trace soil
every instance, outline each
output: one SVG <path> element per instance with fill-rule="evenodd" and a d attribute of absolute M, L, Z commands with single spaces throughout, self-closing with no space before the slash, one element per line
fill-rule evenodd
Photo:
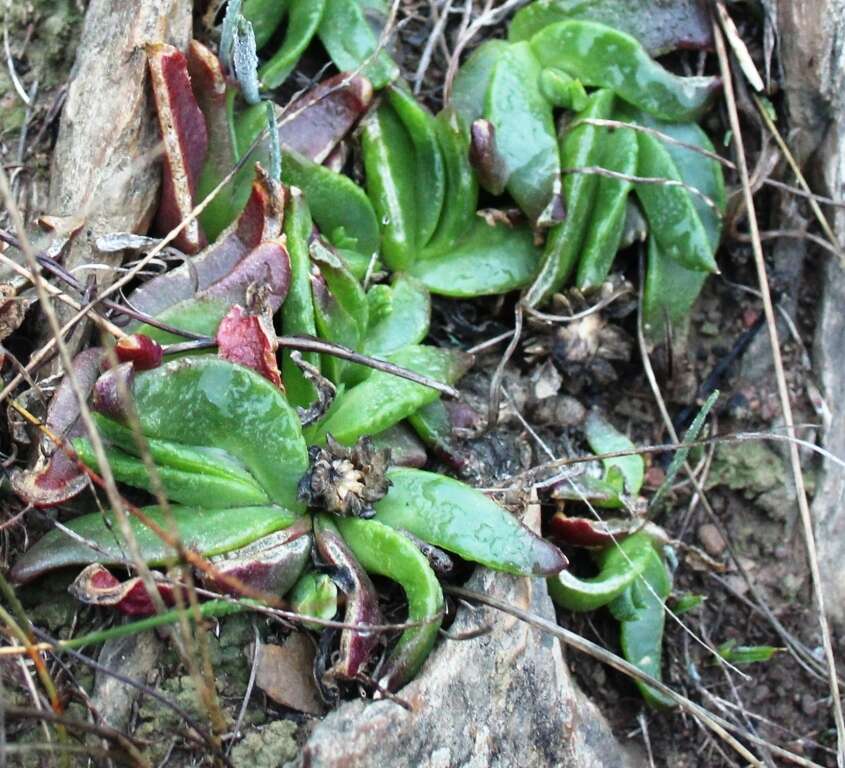
<path fill-rule="evenodd" d="M 664 679 L 691 699 L 762 737 L 825 766 L 835 766 L 835 740 L 826 681 L 802 666 L 766 616 L 727 552 L 732 548 L 771 611 L 791 638 L 821 659 L 821 645 L 794 499 L 781 442 L 722 443 L 692 451 L 690 461 L 699 471 L 717 520 L 712 520 L 681 473 L 657 521 L 668 532 L 676 563 L 672 608 L 685 596 L 701 595 L 702 603 L 668 624 L 664 646 Z M 611 380 L 594 376 L 595 368 L 569 369 L 550 398 L 538 398 L 537 373 L 553 357 L 553 339 L 546 328 L 530 327 L 531 352 L 519 347 L 503 380 L 512 400 L 505 403 L 497 430 L 464 442 L 473 459 L 468 475 L 479 486 L 496 485 L 546 460 L 544 445 L 558 457 L 586 453 L 580 423 L 586 408 L 598 407 L 638 444 L 660 444 L 667 439 L 636 345 L 636 312 L 610 308 L 602 317 L 630 340 L 629 359 L 610 363 Z M 709 281 L 692 319 L 688 336 L 650 350 L 672 417 L 701 403 L 700 384 L 751 335 L 753 339 L 716 384 L 721 392 L 712 423 L 718 434 L 777 431 L 780 419 L 758 299 L 741 286 L 757 286 L 748 245 L 728 237 L 719 257 L 722 275 Z M 58 109 L 84 7 L 74 0 L 12 3 L 6 19 L 16 69 L 27 92 L 38 82 L 38 95 L 28 115 L 4 67 L 0 71 L 0 147 L 4 164 L 21 165 L 17 192 L 29 221 L 46 199 L 45 186 Z M 593 659 L 568 652 L 570 670 L 612 723 L 618 739 L 643 745 L 656 766 L 737 766 L 733 752 L 681 712 L 647 710 L 633 683 Z M 809 250 L 797 280 L 773 267 L 773 286 L 782 305 L 791 307 L 798 335 L 783 346 L 797 423 L 817 423 L 812 374 L 805 366 L 806 350 L 812 348 L 821 254 Z M 262 617 L 234 616 L 209 625 L 208 641 L 224 717 L 231 728 L 238 719 L 250 676 L 249 646 L 258 632 L 263 643 L 282 643 L 289 629 Z M 257 689 L 240 719 L 244 738 L 233 745 L 230 758 L 236 766 L 277 766 L 294 757 L 312 719 L 276 707 Z M 173 711 L 146 695 L 132 710 L 126 730 L 146 744 L 146 756 L 156 765 L 200 764 L 201 747 Z M 469 348 L 513 328 L 513 300 L 436 303 L 432 339 Z M 81 607 L 66 593 L 69 576 L 59 574 L 20 594 L 33 622 L 55 637 L 78 635 L 110 621 L 106 613 Z M 205 717 L 191 676 L 186 673 L 173 650 L 165 646 L 149 684 L 201 721 Z M 87 720 L 95 674 L 86 666 L 67 658 L 50 664 L 71 716 Z M 743 666 L 740 675 L 714 663 L 701 644 L 773 645 L 780 649 L 770 661 Z M 605 611 L 585 615 L 559 612 L 560 623 L 618 652 L 617 625 Z M 475 369 L 461 385 L 469 404 L 486 413 L 489 383 L 504 348 L 499 345 L 480 355 Z M 431 27 L 425 9 L 406 7 L 398 48 L 408 52 L 404 67 L 413 72 Z M 27 526 L 3 526 L 2 564 L 12 562 L 16 551 L 46 528 L 41 514 L 27 516 Z M 17 666 L 3 661 L 4 696 L 8 704 L 31 704 Z M 446 63 L 437 47 L 422 92 L 436 109 Z M 6 725 L 6 742 L 38 744 L 43 733 L 29 721 Z M 671 455 L 647 455 L 649 491 L 659 487 Z M 782 192 L 765 190 L 759 194 L 759 209 L 777 216 Z M 762 31 L 751 20 L 740 30 L 758 56 Z M 633 247 L 623 276 L 638 286 L 639 248 Z M 708 127 L 712 136 L 725 135 L 723 116 L 714 114 Z M 805 456 L 806 483 L 812 492 L 815 461 Z M 5 502 L 0 523 L 15 517 L 21 507 Z M 36 753 L 29 753 L 20 765 L 40 765 Z M 755 131 L 749 127 L 749 145 L 756 147 Z M 575 568 L 584 565 L 573 552 Z M 494 25 L 483 36 L 498 34 Z"/>

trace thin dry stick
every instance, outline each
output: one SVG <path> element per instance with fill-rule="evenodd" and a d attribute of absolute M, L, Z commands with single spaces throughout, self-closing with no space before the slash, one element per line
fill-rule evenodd
<path fill-rule="evenodd" d="M 782 410 L 789 437 L 795 437 L 794 422 L 781 354 L 774 310 L 771 298 L 762 246 L 759 235 L 753 197 L 750 187 L 743 140 L 733 89 L 732 74 L 721 31 L 717 23 L 713 21 L 714 36 L 724 87 L 729 119 L 735 144 L 737 160 L 752 240 L 752 246 L 767 326 Z M 790 441 L 789 448 L 790 458 L 814 589 L 823 644 L 828 667 L 828 676 L 837 735 L 837 763 L 840 768 L 845 768 L 845 719 L 840 698 L 836 664 L 827 617 L 811 518 L 797 444 Z M 777 140 L 780 135 L 774 132 Z"/>

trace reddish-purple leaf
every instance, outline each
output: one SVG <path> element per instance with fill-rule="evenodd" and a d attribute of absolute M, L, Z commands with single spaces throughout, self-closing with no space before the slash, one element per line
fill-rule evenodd
<path fill-rule="evenodd" d="M 37 507 L 49 507 L 65 502 L 83 490 L 86 485 L 85 475 L 79 468 L 76 461 L 70 458 L 62 448 L 58 447 L 48 438 L 44 436 L 38 444 L 36 457 L 31 467 L 26 470 L 16 470 L 11 473 L 11 486 L 22 500 Z M 79 404 L 66 376 L 54 395 L 47 412 L 46 425 L 52 433 L 67 439 L 83 434 L 79 421 Z M 97 380 L 102 352 L 101 348 L 93 347 L 77 355 L 73 362 L 73 371 L 86 398 Z"/>
<path fill-rule="evenodd" d="M 559 543 L 582 547 L 606 547 L 623 540 L 632 534 L 642 529 L 644 521 L 633 519 L 629 520 L 617 519 L 602 521 L 592 519 L 568 517 L 562 512 L 556 512 L 549 521 L 548 525 L 549 537 Z"/>
<path fill-rule="evenodd" d="M 135 366 L 128 361 L 106 371 L 97 379 L 93 387 L 92 405 L 94 410 L 117 421 L 125 422 L 126 414 L 126 408 L 121 393 L 132 393 L 135 371 Z"/>
<path fill-rule="evenodd" d="M 276 358 L 277 341 L 273 330 L 267 328 L 261 316 L 248 314 L 241 305 L 234 305 L 221 322 L 217 334 L 218 354 L 220 358 L 252 369 L 283 390 L 281 377 Z"/>
<path fill-rule="evenodd" d="M 316 162 L 322 164 L 338 144 L 352 129 L 371 104 L 373 97 L 372 85 L 364 76 L 340 73 L 319 84 L 290 104 L 280 118 L 279 133 L 280 144 L 294 150 Z"/>
<path fill-rule="evenodd" d="M 344 622 L 352 624 L 377 624 L 381 622 L 381 615 L 378 603 L 378 595 L 372 582 L 333 525 L 321 516 L 315 520 L 315 534 L 317 547 L 321 557 L 328 564 L 338 569 L 338 587 L 347 595 Z M 369 659 L 379 640 L 377 633 L 363 634 L 353 629 L 344 629 L 341 635 L 339 660 L 326 672 L 325 678 L 349 680 L 355 679 Z"/>
<path fill-rule="evenodd" d="M 69 587 L 69 592 L 81 602 L 95 606 L 113 608 L 126 615 L 138 617 L 148 616 L 155 613 L 155 606 L 141 578 L 134 577 L 122 582 L 113 575 L 101 564 L 95 563 L 86 567 Z M 165 604 L 170 606 L 175 603 L 174 590 L 172 586 L 166 583 L 158 583 L 157 588 Z M 153 577 L 159 577 L 157 573 L 153 571 Z"/>
<path fill-rule="evenodd" d="M 199 297 L 205 297 L 223 299 L 232 304 L 246 303 L 249 288 L 258 288 L 265 292 L 268 305 L 273 313 L 280 307 L 288 292 L 291 272 L 289 255 L 282 239 L 263 242 L 242 259 L 238 263 L 229 273 L 198 294 Z"/>
<path fill-rule="evenodd" d="M 208 137 L 205 119 L 192 92 L 186 57 L 174 47 L 166 44 L 154 44 L 147 47 L 147 52 L 153 92 L 164 148 L 164 170 L 161 199 L 155 225 L 161 234 L 165 234 L 178 226 L 193 210 L 196 188 L 208 149 Z M 205 239 L 198 221 L 194 219 L 187 224 L 174 241 L 175 245 L 186 253 L 196 253 L 205 245 Z"/>
<path fill-rule="evenodd" d="M 305 517 L 288 528 L 266 536 L 242 548 L 210 559 L 217 571 L 225 576 L 235 578 L 252 589 L 280 596 L 285 595 L 298 579 L 309 560 L 312 548 L 311 517 Z M 226 583 L 199 573 L 200 579 L 207 588 L 232 594 L 236 593 Z"/>
<path fill-rule="evenodd" d="M 136 370 L 148 370 L 159 366 L 163 358 L 163 349 L 158 342 L 143 334 L 135 334 L 119 339 L 115 346 L 116 357 L 122 363 L 132 363 Z"/>
<path fill-rule="evenodd" d="M 478 174 L 479 182 L 486 190 L 495 195 L 500 195 L 504 191 L 508 178 L 508 170 L 504 161 L 496 146 L 495 127 L 488 119 L 477 119 L 472 123 L 470 132 L 471 140 L 469 157 L 472 165 Z"/>
<path fill-rule="evenodd" d="M 208 289 L 215 283 L 223 280 L 236 269 L 239 263 L 264 241 L 277 239 L 281 234 L 284 206 L 284 194 L 282 188 L 260 173 L 245 208 L 236 222 L 224 231 L 216 241 L 191 260 L 190 265 L 185 264 L 147 282 L 136 290 L 130 297 L 130 303 L 138 310 L 151 316 L 156 316 L 170 307 Z M 243 296 L 238 301 L 245 302 Z"/>

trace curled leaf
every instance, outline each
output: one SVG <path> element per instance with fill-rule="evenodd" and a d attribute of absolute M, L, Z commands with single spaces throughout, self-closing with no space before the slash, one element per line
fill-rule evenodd
<path fill-rule="evenodd" d="M 115 345 L 115 354 L 120 362 L 131 362 L 137 370 L 147 370 L 156 367 L 161 364 L 163 357 L 163 349 L 157 341 L 143 334 L 134 334 L 119 339 Z"/>
<path fill-rule="evenodd" d="M 347 597 L 343 622 L 351 624 L 375 624 L 381 621 L 377 592 L 372 582 L 353 554 L 330 517 L 324 514 L 315 517 L 315 532 L 317 548 L 323 560 L 337 569 L 337 584 Z M 323 678 L 329 681 L 333 679 L 354 680 L 363 669 L 380 639 L 376 633 L 366 633 L 351 629 L 344 629 L 341 634 L 340 657 Z"/>
<path fill-rule="evenodd" d="M 599 557 L 601 565 L 598 575 L 592 578 L 580 579 L 568 571 L 563 571 L 548 580 L 549 592 L 554 601 L 560 606 L 572 611 L 591 611 L 608 604 L 619 597 L 641 575 L 654 552 L 654 543 L 646 533 L 637 533 L 629 538 L 609 544 Z"/>
<path fill-rule="evenodd" d="M 397 690 L 414 676 L 427 657 L 436 640 L 442 617 L 437 616 L 443 611 L 443 594 L 439 583 L 426 558 L 410 540 L 401 533 L 376 521 L 345 518 L 338 521 L 338 527 L 354 555 L 366 570 L 397 581 L 402 587 L 408 600 L 408 622 L 426 622 L 405 630 L 380 670 L 380 685 L 390 691 Z"/>
<path fill-rule="evenodd" d="M 176 228 L 190 213 L 194 206 L 197 185 L 208 148 L 208 138 L 205 120 L 192 92 L 186 57 L 172 45 L 156 44 L 148 47 L 147 52 L 153 92 L 164 145 L 165 168 L 161 199 L 156 221 L 157 228 L 162 235 Z M 185 253 L 197 253 L 206 242 L 198 221 L 194 219 L 189 222 L 173 242 Z"/>
<path fill-rule="evenodd" d="M 681 121 L 695 118 L 705 110 L 721 83 L 717 77 L 681 77 L 673 74 L 651 59 L 637 40 L 629 35 L 597 22 L 574 20 L 565 20 L 548 25 L 531 38 L 530 45 L 535 55 L 543 66 L 563 70 L 581 81 L 584 85 L 613 89 L 621 99 L 661 119 L 672 121 Z"/>
<path fill-rule="evenodd" d="M 297 613 L 325 620 L 332 620 L 338 612 L 338 592 L 337 587 L 331 577 L 326 574 L 320 574 L 312 571 L 302 576 L 293 588 L 289 596 L 291 609 Z M 304 626 L 318 632 L 324 629 L 322 625 L 311 622 L 304 622 Z"/>
<path fill-rule="evenodd" d="M 504 191 L 508 176 L 504 161 L 497 149 L 496 142 L 496 130 L 494 124 L 488 120 L 480 118 L 472 122 L 470 133 L 470 161 L 478 175 L 480 184 L 492 194 L 499 195 Z"/>
<path fill-rule="evenodd" d="M 253 185 L 251 194 L 244 209 L 236 221 L 210 246 L 184 264 L 146 282 L 132 293 L 129 300 L 133 307 L 142 312 L 155 317 L 183 301 L 192 299 L 232 273 L 241 261 L 263 242 L 273 240 L 281 234 L 284 206 L 284 196 L 280 187 L 261 174 Z M 161 337 L 161 332 L 144 328 L 143 332 L 160 341 L 169 340 L 173 337 Z"/>
<path fill-rule="evenodd" d="M 234 305 L 220 323 L 217 333 L 218 356 L 222 359 L 242 365 L 255 371 L 283 390 L 281 376 L 276 359 L 277 343 L 274 330 L 268 330 L 262 316 L 248 314 L 240 305 Z"/>
<path fill-rule="evenodd" d="M 39 507 L 48 507 L 60 504 L 74 497 L 86 487 L 87 480 L 75 461 L 45 436 L 38 443 L 36 456 L 31 466 L 25 470 L 13 470 L 10 477 L 12 489 L 24 502 Z M 70 439 L 83 433 L 79 420 L 79 403 L 66 376 L 52 398 L 45 421 L 47 427 L 54 434 Z M 73 370 L 85 397 L 92 391 L 98 376 L 102 349 L 93 347 L 78 354 L 73 361 Z"/>
<path fill-rule="evenodd" d="M 113 608 L 128 616 L 149 616 L 156 612 L 155 605 L 140 577 L 134 577 L 122 582 L 113 575 L 100 563 L 92 563 L 81 572 L 68 589 L 71 595 L 83 603 L 100 607 Z M 172 606 L 175 602 L 173 587 L 167 583 L 158 583 L 157 588 L 165 604 Z M 154 578 L 160 575 L 153 571 Z"/>
<path fill-rule="evenodd" d="M 548 522 L 549 537 L 564 544 L 582 547 L 613 547 L 615 542 L 621 542 L 642 528 L 642 521 L 621 519 L 611 520 L 599 520 L 567 516 L 562 512 L 556 512 Z"/>

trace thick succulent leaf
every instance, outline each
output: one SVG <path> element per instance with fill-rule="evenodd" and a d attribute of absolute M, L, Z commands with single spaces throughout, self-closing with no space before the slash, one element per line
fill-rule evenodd
<path fill-rule="evenodd" d="M 585 425 L 585 435 L 592 450 L 600 454 L 634 450 L 635 446 L 629 438 L 617 430 L 594 409 L 588 415 Z M 633 455 L 602 459 L 606 481 L 614 471 L 620 473 L 624 481 L 624 491 L 631 496 L 636 496 L 642 486 L 645 472 L 643 459 L 640 455 Z"/>
<path fill-rule="evenodd" d="M 48 571 L 64 567 L 92 564 L 117 565 L 129 560 L 128 550 L 113 514 L 96 512 L 78 517 L 65 525 L 72 532 L 96 545 L 96 550 L 56 529 L 46 534 L 17 561 L 11 572 L 12 579 L 18 583 L 28 582 Z M 205 556 L 220 554 L 242 547 L 272 532 L 286 528 L 299 518 L 300 514 L 276 505 L 227 509 L 213 509 L 173 507 L 170 511 L 183 545 Z M 155 533 L 133 517 L 130 521 L 142 558 L 151 566 L 163 566 L 175 561 L 176 555 Z M 169 517 L 164 511 L 156 507 L 148 507 L 143 510 L 148 517 L 167 530 Z"/>
<path fill-rule="evenodd" d="M 389 291 L 390 300 L 388 308 L 376 322 L 370 324 L 364 340 L 363 351 L 370 355 L 378 357 L 392 354 L 409 345 L 419 344 L 427 336 L 431 317 L 431 304 L 429 292 L 419 280 L 407 275 L 398 273 L 393 278 Z"/>
<path fill-rule="evenodd" d="M 351 624 L 376 624 L 381 622 L 377 591 L 364 570 L 351 551 L 338 530 L 332 517 L 324 513 L 315 517 L 314 526 L 317 548 L 323 561 L 337 569 L 336 582 L 346 596 L 344 622 Z M 341 635 L 339 658 L 323 678 L 330 681 L 335 678 L 353 681 L 365 666 L 379 641 L 379 635 L 375 633 L 364 633 L 351 629 L 343 629 Z"/>
<path fill-rule="evenodd" d="M 122 582 L 100 564 L 92 563 L 81 572 L 68 589 L 69 593 L 78 600 L 86 604 L 115 609 L 126 616 L 149 616 L 156 612 L 156 607 L 140 577 L 134 577 Z M 165 605 L 173 605 L 176 601 L 172 585 L 162 582 L 157 584 L 157 590 Z M 154 578 L 159 575 L 153 571 Z"/>
<path fill-rule="evenodd" d="M 713 272 L 717 269 L 710 240 L 693 201 L 696 195 L 682 186 L 639 183 L 635 188 L 648 222 L 651 235 L 656 238 L 663 252 L 687 270 Z M 667 148 L 660 139 L 650 134 L 638 133 L 638 176 L 666 179 L 673 181 L 684 181 L 679 170 Z"/>
<path fill-rule="evenodd" d="M 279 140 L 281 145 L 321 164 L 342 139 L 351 131 L 373 101 L 373 86 L 364 76 L 342 72 L 323 81 L 289 104 L 279 115 Z"/>
<path fill-rule="evenodd" d="M 300 519 L 288 528 L 265 536 L 243 547 L 211 558 L 212 563 L 218 573 L 225 577 L 234 578 L 253 589 L 282 597 L 292 588 L 310 561 L 313 542 L 311 533 L 312 525 L 310 518 L 306 517 Z M 235 594 L 234 590 L 222 579 L 203 573 L 199 577 L 205 588 Z"/>
<path fill-rule="evenodd" d="M 563 511 L 558 511 L 547 522 L 548 536 L 555 541 L 566 545 L 593 548 L 598 547 L 604 548 L 614 546 L 614 542 L 620 542 L 642 529 L 643 521 L 635 519 L 619 519 L 599 520 L 592 518 L 569 517 Z"/>
<path fill-rule="evenodd" d="M 310 443 L 322 443 L 328 433 L 342 444 L 353 445 L 360 436 L 378 434 L 439 397 L 439 393 L 433 389 L 386 372 L 374 371 L 367 379 L 339 395 L 323 419 L 307 432 Z M 409 346 L 387 358 L 390 362 L 445 383 L 454 383 L 467 369 L 471 358 L 463 352 L 426 346 Z"/>
<path fill-rule="evenodd" d="M 180 302 L 156 315 L 156 319 L 173 327 L 185 331 L 212 337 L 216 335 L 220 323 L 229 309 L 229 303 L 219 299 L 203 298 L 201 299 L 188 299 Z M 164 331 L 154 326 L 142 324 L 137 327 L 137 332 L 148 336 L 163 345 L 186 341 L 183 336 Z M 190 354 L 210 354 L 215 350 L 211 349 Z"/>
<path fill-rule="evenodd" d="M 392 469 L 387 473 L 392 485 L 388 494 L 375 505 L 376 520 L 391 527 L 407 531 L 426 542 L 491 568 L 519 575 L 553 575 L 567 566 L 567 560 L 558 549 L 523 526 L 513 515 L 478 491 L 454 479 L 438 474 L 411 469 Z"/>
<path fill-rule="evenodd" d="M 402 586 L 408 602 L 407 622 L 430 620 L 442 612 L 444 603 L 441 587 L 426 558 L 408 537 L 377 521 L 352 518 L 338 518 L 337 526 L 356 558 L 367 571 L 392 579 Z M 430 622 L 404 630 L 380 671 L 380 685 L 390 691 L 398 690 L 416 674 L 435 643 L 442 620 L 442 616 Z"/>
<path fill-rule="evenodd" d="M 187 58 L 192 90 L 205 119 L 208 135 L 208 153 L 197 183 L 196 197 L 198 201 L 205 199 L 234 166 L 237 158 L 232 138 L 227 102 L 235 97 L 233 92 L 229 91 L 220 61 L 208 48 L 196 40 L 192 40 L 188 47 Z M 233 210 L 232 195 L 239 181 L 248 184 L 254 173 L 254 167 L 248 166 L 236 174 L 236 178 L 219 191 L 199 215 L 199 221 L 210 241 L 214 242 L 220 234 L 234 219 L 237 212 Z"/>
<path fill-rule="evenodd" d="M 284 199 L 281 189 L 261 175 L 253 185 L 250 196 L 245 207 L 238 218 L 216 241 L 186 263 L 144 283 L 129 296 L 130 303 L 138 310 L 154 317 L 184 300 L 192 299 L 237 270 L 238 265 L 263 242 L 278 238 L 281 233 Z M 151 335 L 146 329 L 141 332 Z"/>
<path fill-rule="evenodd" d="M 526 294 L 525 301 L 529 306 L 537 306 L 559 289 L 569 276 L 579 257 L 588 222 L 593 215 L 595 195 L 598 185 L 598 176 L 591 174 L 570 173 L 566 175 L 563 184 L 566 213 L 566 220 L 551 229 L 543 252 L 541 268 L 534 282 Z M 586 108 L 576 116 L 573 127 L 566 131 L 561 140 L 561 159 L 563 171 L 599 165 L 607 130 L 590 125 L 578 124 L 578 119 L 605 119 L 611 116 L 615 96 L 610 90 L 602 89 L 591 94 Z"/>
<path fill-rule="evenodd" d="M 311 268 L 309 246 L 313 225 L 307 202 L 300 188 L 294 187 L 289 191 L 284 228 L 291 264 L 291 282 L 287 298 L 281 309 L 281 327 L 283 335 L 317 335 L 314 304 L 312 294 L 310 272 Z M 284 350 L 282 360 L 282 372 L 289 402 L 295 406 L 306 407 L 316 399 L 316 393 L 313 386 L 305 377 L 290 357 L 290 351 Z M 315 353 L 303 353 L 303 360 L 319 368 L 321 358 Z"/>
<path fill-rule="evenodd" d="M 530 228 L 523 226 L 512 227 L 502 223 L 491 225 L 479 217 L 475 217 L 464 237 L 447 250 L 414 263 L 409 271 L 433 293 L 457 298 L 469 298 L 486 295 L 496 295 L 528 285 L 536 273 L 540 258 L 540 251 L 534 244 Z"/>
<path fill-rule="evenodd" d="M 508 38 L 512 41 L 528 40 L 550 24 L 569 19 L 577 19 L 599 22 L 620 30 L 638 39 L 651 55 L 656 56 L 678 49 L 709 49 L 713 45 L 711 21 L 704 4 L 698 0 L 633 0 L 542 0 L 537 0 L 517 11 L 509 27 Z"/>
<path fill-rule="evenodd" d="M 382 255 L 386 264 L 394 271 L 405 270 L 415 261 L 417 250 L 417 198 L 416 159 L 411 136 L 391 104 L 384 104 L 364 121 L 361 137 L 367 191 L 382 225 Z"/>
<path fill-rule="evenodd" d="M 438 139 L 434 116 L 408 92 L 404 88 L 393 86 L 387 91 L 387 98 L 395 113 L 406 129 L 413 148 L 415 172 L 414 178 L 416 198 L 416 227 L 415 240 L 417 247 L 424 247 L 432 237 L 439 222 L 445 194 L 446 178 L 445 163 Z"/>
<path fill-rule="evenodd" d="M 164 146 L 164 169 L 161 200 L 156 218 L 156 227 L 160 234 L 166 234 L 179 225 L 193 210 L 198 182 L 208 148 L 208 135 L 205 120 L 192 92 L 186 57 L 174 47 L 166 44 L 148 45 L 147 52 L 153 93 Z M 198 220 L 194 219 L 187 224 L 174 241 L 174 245 L 186 253 L 197 253 L 206 242 Z"/>
<path fill-rule="evenodd" d="M 191 506 L 201 506 L 210 509 L 260 505 L 270 502 L 266 493 L 250 476 L 239 473 L 229 477 L 187 471 L 162 464 L 156 467 L 155 476 L 164 494 L 170 502 Z M 114 448 L 107 450 L 107 458 L 114 477 L 117 481 L 154 493 L 157 483 L 141 459 Z M 95 471 L 100 472 L 100 467 L 90 442 L 87 438 L 75 438 L 73 445 L 81 460 Z"/>
<path fill-rule="evenodd" d="M 474 222 L 478 197 L 478 181 L 469 161 L 469 138 L 459 114 L 452 109 L 445 109 L 435 118 L 435 128 L 444 160 L 446 175 L 446 188 L 441 217 L 434 235 L 420 255 L 422 259 L 440 254 L 453 247 Z"/>
<path fill-rule="evenodd" d="M 629 35 L 599 23 L 586 21 L 568 20 L 549 25 L 532 37 L 530 44 L 542 66 L 560 69 L 580 80 L 584 85 L 613 89 L 621 99 L 661 119 L 672 121 L 682 121 L 694 119 L 706 109 L 720 84 L 719 77 L 681 77 L 673 74 L 651 59 L 637 40 Z"/>
<path fill-rule="evenodd" d="M 467 127 L 484 115 L 487 94 L 497 62 L 504 56 L 509 47 L 508 42 L 501 40 L 487 40 L 477 47 L 459 69 L 455 77 L 449 100 L 449 104 L 461 117 Z"/>
<path fill-rule="evenodd" d="M 583 85 L 580 81 L 559 70 L 551 68 L 544 68 L 541 73 L 539 80 L 540 89 L 544 96 L 555 106 L 579 112 L 586 108 L 589 98 Z"/>
<path fill-rule="evenodd" d="M 538 220 L 551 203 L 560 169 L 558 145 L 551 104 L 540 91 L 539 80 L 542 67 L 535 57 L 529 44 L 524 42 L 508 46 L 499 57 L 494 69 L 486 95 L 484 115 L 495 127 L 496 149 L 504 164 L 508 191 L 522 210 L 532 220 Z"/>
<path fill-rule="evenodd" d="M 332 620 L 338 612 L 338 589 L 329 575 L 310 571 L 302 576 L 293 587 L 288 598 L 293 611 L 304 616 L 310 616 L 324 620 Z M 322 631 L 323 625 L 311 622 L 303 622 L 305 627 L 317 632 Z"/>
<path fill-rule="evenodd" d="M 610 603 L 622 594 L 644 570 L 650 558 L 654 553 L 654 546 L 650 537 L 644 533 L 638 533 L 619 542 L 609 544 L 600 558 L 601 563 L 599 573 L 593 578 L 581 579 L 566 570 L 548 579 L 549 593 L 555 603 L 564 608 L 574 611 L 592 611 Z"/>
<path fill-rule="evenodd" d="M 224 450 L 241 462 L 273 501 L 293 510 L 303 509 L 296 492 L 298 483 L 308 466 L 307 452 L 297 416 L 278 388 L 249 369 L 210 357 L 197 357 L 177 360 L 154 370 L 138 374 L 130 387 L 143 435 L 162 440 L 193 446 L 213 446 Z M 95 396 L 95 407 L 100 408 Z"/>
<path fill-rule="evenodd" d="M 577 272 L 576 285 L 581 290 L 601 285 L 609 273 L 621 242 L 626 218 L 628 198 L 633 184 L 625 179 L 601 177 L 598 182 L 594 207 L 596 213 L 588 224 Z M 631 177 L 637 173 L 637 137 L 631 130 L 617 130 L 606 136 L 601 162 L 602 168 Z"/>
<path fill-rule="evenodd" d="M 379 249 L 380 237 L 378 220 L 372 204 L 364 191 L 348 177 L 317 164 L 292 151 L 285 151 L 283 159 L 282 179 L 286 184 L 297 187 L 302 190 L 310 208 L 311 214 L 321 233 L 336 247 L 352 249 L 368 257 Z"/>
<path fill-rule="evenodd" d="M 620 643 L 624 657 L 638 668 L 656 678 L 661 679 L 662 644 L 665 621 L 665 602 L 671 592 L 672 584 L 671 576 L 661 556 L 652 548 L 641 576 L 629 588 L 629 599 L 624 602 L 625 611 L 616 610 L 616 602 L 610 604 L 611 610 L 620 622 Z M 635 681 L 647 703 L 655 707 L 675 706 L 673 701 L 641 681 Z"/>
<path fill-rule="evenodd" d="M 265 319 L 260 316 L 247 313 L 240 305 L 234 305 L 220 323 L 216 336 L 219 358 L 248 368 L 255 371 L 276 386 L 283 390 L 281 377 L 276 358 L 276 349 L 278 345 L 271 321 Z"/>
<path fill-rule="evenodd" d="M 681 333 L 688 319 L 690 310 L 706 279 L 706 274 L 686 269 L 663 252 L 653 236 L 648 245 L 648 264 L 644 288 L 643 307 L 644 328 L 649 338 L 664 339 L 667 321 Z M 698 195 L 691 195 L 691 200 L 706 233 L 711 248 L 714 253 L 719 244 L 726 201 L 724 178 L 721 166 L 718 162 L 690 149 L 666 142 L 664 146 L 679 172 L 684 183 L 699 191 L 715 204 L 715 210 Z M 680 141 L 712 152 L 714 148 L 706 134 L 696 124 L 671 124 L 655 121 L 640 113 L 636 121 L 661 131 Z"/>
<path fill-rule="evenodd" d="M 399 69 L 385 50 L 379 50 L 379 39 L 386 17 L 386 13 L 374 13 L 374 4 L 366 3 L 361 0 L 327 0 L 318 32 L 319 37 L 336 67 L 342 71 L 357 71 L 366 63 L 362 71 L 376 89 L 381 89 L 398 77 Z M 373 30 L 375 25 L 379 31 Z M 376 23 L 371 25 L 371 19 Z"/>
<path fill-rule="evenodd" d="M 287 11 L 287 26 L 283 43 L 270 59 L 263 64 L 259 70 L 260 86 L 265 89 L 274 89 L 281 85 L 292 71 L 317 32 L 325 8 L 325 0 L 289 0 Z M 279 3 L 283 8 L 285 3 Z"/>

